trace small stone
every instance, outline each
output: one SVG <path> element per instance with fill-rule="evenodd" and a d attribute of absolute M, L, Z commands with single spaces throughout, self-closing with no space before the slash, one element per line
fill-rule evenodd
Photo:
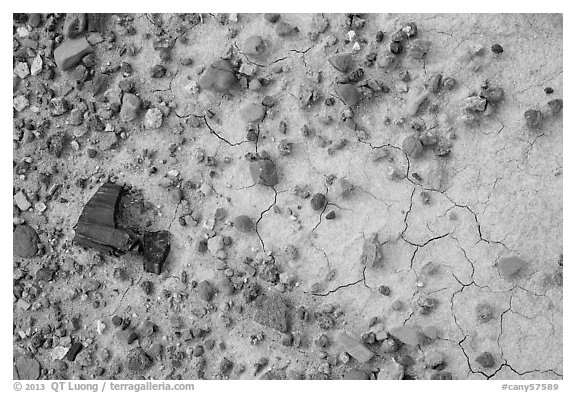
<path fill-rule="evenodd" d="M 335 55 L 328 58 L 328 62 L 337 70 L 343 73 L 345 73 L 349 71 L 352 66 L 352 59 L 351 55 L 347 54 L 337 54 L 339 55 Z"/>
<path fill-rule="evenodd" d="M 217 282 L 216 286 L 221 293 L 227 296 L 229 296 L 233 295 L 234 291 L 234 286 L 231 280 L 227 277 L 223 277 Z"/>
<path fill-rule="evenodd" d="M 17 112 L 21 112 L 29 106 L 29 101 L 26 97 L 22 95 L 19 95 L 13 98 L 13 107 Z"/>
<path fill-rule="evenodd" d="M 440 370 L 441 369 L 445 366 L 444 359 L 444 354 L 438 351 L 436 351 L 429 353 L 425 358 L 425 365 L 429 368 Z"/>
<path fill-rule="evenodd" d="M 30 72 L 33 76 L 37 75 L 42 71 L 43 63 L 42 57 L 38 54 L 37 54 L 32 63 L 30 68 Z"/>
<path fill-rule="evenodd" d="M 507 280 L 513 279 L 518 273 L 527 263 L 515 255 L 511 257 L 501 258 L 498 263 L 498 270 L 501 277 Z"/>
<path fill-rule="evenodd" d="M 389 49 L 391 53 L 395 55 L 399 55 L 401 54 L 403 50 L 403 46 L 401 42 L 393 41 L 390 44 Z"/>
<path fill-rule="evenodd" d="M 291 25 L 286 22 L 282 21 L 281 21 L 277 24 L 276 29 L 276 31 L 277 35 L 281 37 L 285 37 L 299 32 L 299 29 L 296 27 Z"/>
<path fill-rule="evenodd" d="M 27 62 L 21 62 L 17 63 L 14 69 L 14 74 L 15 74 L 22 79 L 26 78 L 30 73 L 30 71 Z"/>
<path fill-rule="evenodd" d="M 323 209 L 324 207 L 327 203 L 327 199 L 325 195 L 321 193 L 318 193 L 314 194 L 310 201 L 312 209 L 316 211 L 319 210 Z"/>
<path fill-rule="evenodd" d="M 38 250 L 37 245 L 41 242 L 36 232 L 32 227 L 27 224 L 17 226 L 13 233 L 13 253 L 17 256 L 23 258 L 31 258 L 36 255 Z"/>
<path fill-rule="evenodd" d="M 371 267 L 375 267 L 381 263 L 383 259 L 383 256 L 378 239 L 378 233 L 371 233 L 364 241 L 362 253 L 360 257 L 360 263 L 366 266 Z"/>
<path fill-rule="evenodd" d="M 336 340 L 340 346 L 342 346 L 345 351 L 353 357 L 360 363 L 366 363 L 373 357 L 373 353 L 365 346 L 358 340 L 346 332 L 342 331 L 336 335 Z"/>
<path fill-rule="evenodd" d="M 198 284 L 197 289 L 199 297 L 202 300 L 209 302 L 211 301 L 215 293 L 216 292 L 214 287 L 208 281 L 204 280 Z"/>
<path fill-rule="evenodd" d="M 410 326 L 405 326 L 401 326 L 395 327 L 389 330 L 389 333 L 401 342 L 409 346 L 416 347 L 419 343 L 418 331 L 414 327 Z"/>
<path fill-rule="evenodd" d="M 332 220 L 335 219 L 336 216 L 335 211 L 330 211 L 330 212 L 326 214 L 325 218 L 328 220 Z"/>
<path fill-rule="evenodd" d="M 236 217 L 235 217 L 232 222 L 234 227 L 239 231 L 245 233 L 249 233 L 253 231 L 255 226 L 251 218 L 245 215 L 240 215 Z"/>
<path fill-rule="evenodd" d="M 241 115 L 242 119 L 248 122 L 252 123 L 256 123 L 261 121 L 265 117 L 266 113 L 266 107 L 259 103 L 250 103 L 243 108 Z"/>
<path fill-rule="evenodd" d="M 503 47 L 499 44 L 496 43 L 491 45 L 491 51 L 494 53 L 499 54 L 503 53 L 504 50 Z"/>
<path fill-rule="evenodd" d="M 453 380 L 452 375 L 450 372 L 446 371 L 435 372 L 431 377 L 431 380 Z"/>
<path fill-rule="evenodd" d="M 250 163 L 250 170 L 252 178 L 254 182 L 266 185 L 271 187 L 275 186 L 278 182 L 278 176 L 276 171 L 276 167 L 273 161 L 266 159 L 259 159 L 261 160 L 254 161 Z"/>
<path fill-rule="evenodd" d="M 120 112 L 120 117 L 122 121 L 129 122 L 133 120 L 137 117 L 139 109 L 141 105 L 141 101 L 139 97 L 133 94 L 125 93 L 122 99 L 122 104 Z"/>
<path fill-rule="evenodd" d="M 280 14 L 276 13 L 265 13 L 264 16 L 265 20 L 271 23 L 275 23 L 279 20 L 280 16 Z"/>
<path fill-rule="evenodd" d="M 495 362 L 494 358 L 492 354 L 488 352 L 483 352 L 475 358 L 475 360 L 481 367 L 486 368 L 490 368 L 494 367 L 495 363 Z"/>
<path fill-rule="evenodd" d="M 502 88 L 498 87 L 488 87 L 490 88 L 483 89 L 481 95 L 484 98 L 490 103 L 496 103 L 502 100 L 504 95 L 504 92 Z"/>
<path fill-rule="evenodd" d="M 390 288 L 387 286 L 383 285 L 378 288 L 379 293 L 385 296 L 390 296 L 391 292 Z"/>
<path fill-rule="evenodd" d="M 161 111 L 157 108 L 150 108 L 146 113 L 144 121 L 145 127 L 149 129 L 157 129 L 161 127 L 163 122 L 163 115 Z"/>
<path fill-rule="evenodd" d="M 165 76 L 167 71 L 165 67 L 159 64 L 155 65 L 150 69 L 150 76 L 153 78 L 161 78 Z"/>
<path fill-rule="evenodd" d="M 468 111 L 469 112 L 482 112 L 486 110 L 487 101 L 486 98 L 485 98 L 478 96 L 470 96 L 472 97 L 467 97 L 463 102 L 464 109 Z"/>
<path fill-rule="evenodd" d="M 416 135 L 409 135 L 403 140 L 402 144 L 402 148 L 407 155 L 413 158 L 419 158 L 423 153 L 423 148 L 422 144 L 419 139 Z"/>
<path fill-rule="evenodd" d="M 562 111 L 563 107 L 563 100 L 561 99 L 554 99 L 552 100 L 551 100 L 547 103 L 548 105 L 551 109 L 553 115 L 555 115 Z"/>
<path fill-rule="evenodd" d="M 227 92 L 233 88 L 237 81 L 232 65 L 226 60 L 217 60 L 209 66 L 199 82 L 200 86 L 204 89 L 211 90 L 218 92 Z"/>
<path fill-rule="evenodd" d="M 15 364 L 15 367 L 17 374 L 15 379 L 24 380 L 35 380 L 39 379 L 40 375 L 40 363 L 34 358 L 28 358 L 23 356 L 19 357 Z"/>
<path fill-rule="evenodd" d="M 127 367 L 130 371 L 137 372 L 142 372 L 150 368 L 153 362 L 152 358 L 141 348 L 133 348 L 127 355 Z"/>
<path fill-rule="evenodd" d="M 92 52 L 92 48 L 86 38 L 82 37 L 83 38 L 71 39 L 65 40 L 54 52 L 54 59 L 59 69 L 63 71 L 69 70 L 79 64 L 82 58 L 86 55 Z"/>
<path fill-rule="evenodd" d="M 544 90 L 545 94 L 550 95 L 548 94 L 552 94 L 554 93 L 554 89 L 551 87 L 546 87 Z"/>
<path fill-rule="evenodd" d="M 360 95 L 356 87 L 351 84 L 347 83 L 345 84 L 337 84 L 335 88 L 336 93 L 344 103 L 346 106 L 353 107 L 357 105 L 360 99 Z"/>
<path fill-rule="evenodd" d="M 265 50 L 264 40 L 259 36 L 255 35 L 247 38 L 244 44 L 244 53 L 250 55 L 257 56 L 263 54 Z"/>
<path fill-rule="evenodd" d="M 288 333 L 288 307 L 280 295 L 268 295 L 254 316 L 254 321 L 260 324 L 271 328 L 283 333 Z"/>
<path fill-rule="evenodd" d="M 342 379 L 345 380 L 369 380 L 370 378 L 367 372 L 357 369 L 352 369 L 348 371 L 345 374 Z"/>
<path fill-rule="evenodd" d="M 536 109 L 530 109 L 526 111 L 525 110 L 524 115 L 525 121 L 528 128 L 532 130 L 535 130 L 540 128 L 542 124 L 543 120 L 543 116 L 541 111 Z"/>
<path fill-rule="evenodd" d="M 22 211 L 27 211 L 32 206 L 30 202 L 28 200 L 25 194 L 21 191 L 18 192 L 18 193 L 14 195 L 14 202 L 18 208 Z"/>

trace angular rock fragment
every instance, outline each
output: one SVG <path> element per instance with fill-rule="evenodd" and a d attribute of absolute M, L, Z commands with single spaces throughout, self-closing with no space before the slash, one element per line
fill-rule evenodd
<path fill-rule="evenodd" d="M 349 71 L 352 65 L 352 58 L 350 54 L 338 54 L 328 58 L 328 62 L 337 70 L 343 73 L 345 73 Z"/>
<path fill-rule="evenodd" d="M 352 369 L 345 373 L 342 379 L 345 380 L 369 380 L 370 378 L 367 372 L 362 370 L 356 369 Z"/>
<path fill-rule="evenodd" d="M 127 93 L 123 95 L 122 104 L 120 113 L 120 117 L 122 121 L 129 122 L 133 120 L 137 117 L 139 108 L 140 108 L 141 102 L 140 98 L 133 94 Z"/>
<path fill-rule="evenodd" d="M 402 326 L 395 327 L 389 330 L 390 335 L 391 335 L 404 344 L 412 347 L 416 347 L 419 342 L 419 332 L 413 327 L 404 325 Z"/>
<path fill-rule="evenodd" d="M 335 88 L 336 93 L 344 103 L 346 105 L 350 107 L 355 107 L 358 103 L 360 99 L 359 93 L 356 87 L 351 84 L 347 83 L 345 84 L 337 84 Z"/>
<path fill-rule="evenodd" d="M 66 359 L 71 362 L 75 360 L 78 354 L 82 351 L 83 347 L 82 343 L 77 342 L 73 344 L 72 345 L 66 355 Z"/>
<path fill-rule="evenodd" d="M 288 332 L 288 307 L 282 298 L 278 295 L 269 295 L 264 300 L 254 317 L 254 321 L 260 324 L 271 328 L 283 333 Z"/>
<path fill-rule="evenodd" d="M 17 226 L 13 233 L 13 253 L 17 256 L 23 258 L 31 258 L 36 255 L 38 250 L 37 246 L 40 240 L 35 230 L 30 226 L 26 224 Z"/>
<path fill-rule="evenodd" d="M 71 39 L 65 40 L 54 52 L 54 59 L 59 69 L 63 71 L 69 70 L 79 64 L 82 58 L 86 55 L 92 52 L 92 48 L 86 38 L 82 37 L 83 38 Z"/>
<path fill-rule="evenodd" d="M 421 142 L 416 135 L 409 135 L 403 140 L 402 144 L 402 148 L 407 155 L 413 158 L 417 158 L 421 156 L 423 152 L 423 147 Z"/>
<path fill-rule="evenodd" d="M 226 60 L 217 60 L 208 67 L 205 73 L 198 83 L 203 89 L 216 91 L 217 92 L 227 92 L 233 88 L 237 81 L 233 66 Z"/>
<path fill-rule="evenodd" d="M 14 379 L 23 380 L 37 380 L 40 376 L 40 365 L 38 361 L 34 358 L 19 357 L 15 364 L 15 374 Z"/>
<path fill-rule="evenodd" d="M 380 264 L 383 259 L 383 256 L 378 239 L 378 233 L 371 233 L 364 241 L 362 253 L 360 257 L 360 262 L 364 265 L 370 267 L 374 267 Z"/>
<path fill-rule="evenodd" d="M 216 292 L 216 290 L 212 284 L 206 280 L 204 280 L 199 283 L 197 287 L 198 295 L 201 299 L 207 302 L 210 302 L 214 296 Z"/>
<path fill-rule="evenodd" d="M 143 267 L 144 265 L 144 271 L 151 273 L 160 274 L 170 251 L 170 231 L 159 231 L 157 232 L 146 232 L 143 237 L 142 245 L 142 249 L 144 260 Z"/>
<path fill-rule="evenodd" d="M 345 331 L 340 331 L 336 336 L 336 342 L 339 343 L 348 354 L 353 357 L 360 363 L 366 363 L 372 358 L 374 354 L 358 340 Z"/>
<path fill-rule="evenodd" d="M 512 279 L 525 265 L 526 267 L 526 262 L 520 258 L 516 256 L 501 258 L 498 263 L 498 270 L 501 277 L 507 280 Z"/>
<path fill-rule="evenodd" d="M 252 178 L 254 182 L 266 185 L 271 187 L 277 184 L 279 180 L 277 174 L 276 167 L 273 161 L 269 159 L 260 159 L 250 163 L 250 170 Z"/>
<path fill-rule="evenodd" d="M 143 349 L 139 348 L 135 348 L 130 351 L 127 355 L 127 367 L 130 371 L 137 372 L 141 372 L 146 370 L 151 367 L 152 363 L 152 359 Z"/>
<path fill-rule="evenodd" d="M 428 95 L 428 91 L 422 87 L 418 88 L 410 89 L 408 96 L 406 100 L 405 109 L 407 116 L 414 116 L 418 111 L 420 107 Z"/>
<path fill-rule="evenodd" d="M 84 208 L 78 220 L 75 230 L 76 234 L 73 240 L 78 246 L 94 248 L 104 252 L 126 253 L 136 241 L 126 232 L 117 228 L 116 222 L 117 216 L 117 210 L 123 188 L 119 185 L 111 183 L 106 183 L 100 187 Z"/>

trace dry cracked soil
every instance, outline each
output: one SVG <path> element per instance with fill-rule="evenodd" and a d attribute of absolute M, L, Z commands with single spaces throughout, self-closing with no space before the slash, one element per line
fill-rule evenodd
<path fill-rule="evenodd" d="M 30 379 L 561 379 L 563 374 L 562 341 L 562 54 L 562 14 L 14 14 L 13 259 L 13 326 L 14 378 Z"/>

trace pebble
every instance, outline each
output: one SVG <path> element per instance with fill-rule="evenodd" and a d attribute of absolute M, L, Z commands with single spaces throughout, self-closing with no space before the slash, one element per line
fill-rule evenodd
<path fill-rule="evenodd" d="M 464 109 L 470 112 L 482 112 L 486 110 L 487 100 L 488 99 L 478 96 L 470 96 L 472 97 L 467 97 L 463 102 Z"/>
<path fill-rule="evenodd" d="M 529 109 L 524 112 L 524 116 L 527 127 L 531 130 L 536 130 L 540 128 L 542 124 L 543 120 L 543 116 L 541 111 L 537 109 Z"/>
<path fill-rule="evenodd" d="M 82 58 L 93 51 L 91 46 L 85 37 L 81 37 L 81 38 L 65 40 L 54 52 L 54 59 L 59 69 L 63 71 L 69 70 L 79 64 Z"/>
<path fill-rule="evenodd" d="M 215 292 L 215 288 L 206 280 L 204 280 L 199 283 L 198 284 L 196 290 L 197 288 L 199 298 L 207 302 L 210 302 L 214 296 Z"/>
<path fill-rule="evenodd" d="M 41 55 L 39 54 L 38 53 L 32 62 L 30 69 L 30 73 L 34 76 L 39 74 L 42 70 L 43 65 L 43 61 Z"/>
<path fill-rule="evenodd" d="M 251 218 L 245 215 L 240 215 L 236 217 L 235 217 L 232 222 L 233 226 L 239 231 L 245 233 L 249 233 L 253 231 L 255 227 L 255 226 Z"/>
<path fill-rule="evenodd" d="M 161 111 L 157 108 L 150 108 L 146 113 L 144 121 L 145 127 L 149 129 L 157 129 L 161 127 L 162 125 L 163 119 L 163 115 Z"/>
<path fill-rule="evenodd" d="M 14 68 L 14 74 L 15 74 L 22 79 L 26 78 L 30 73 L 30 71 L 27 63 L 25 62 L 18 62 Z"/>
<path fill-rule="evenodd" d="M 22 95 L 19 95 L 13 98 L 13 107 L 17 112 L 21 112 L 29 106 L 29 101 L 26 97 Z"/>
<path fill-rule="evenodd" d="M 424 150 L 422 144 L 419 139 L 416 135 L 409 135 L 403 140 L 402 144 L 402 148 L 405 153 L 409 156 L 413 158 L 417 158 L 422 155 Z"/>
<path fill-rule="evenodd" d="M 481 95 L 484 99 L 485 98 L 487 102 L 492 103 L 496 103 L 502 100 L 504 95 L 504 92 L 502 88 L 498 87 L 488 87 L 490 88 L 483 89 Z"/>
<path fill-rule="evenodd" d="M 356 359 L 360 363 L 366 363 L 373 357 L 373 353 L 365 346 L 358 340 L 346 332 L 342 331 L 336 335 L 336 340 L 344 349 L 348 354 Z"/>
<path fill-rule="evenodd" d="M 414 327 L 410 326 L 404 326 L 400 326 L 389 329 L 389 334 L 393 336 L 401 342 L 409 346 L 413 347 L 417 347 L 419 343 L 418 331 Z"/>
<path fill-rule="evenodd" d="M 257 56 L 263 54 L 265 50 L 265 46 L 262 37 L 258 36 L 259 35 L 255 35 L 247 38 L 244 44 L 244 52 L 249 55 Z"/>
<path fill-rule="evenodd" d="M 167 71 L 165 67 L 159 64 L 155 65 L 150 69 L 150 76 L 153 78 L 161 78 L 165 76 Z"/>
<path fill-rule="evenodd" d="M 328 62 L 337 70 L 343 73 L 345 73 L 349 71 L 352 66 L 352 59 L 351 55 L 347 54 L 338 54 L 332 56 L 328 58 Z"/>
<path fill-rule="evenodd" d="M 276 13 L 265 13 L 264 16 L 265 20 L 271 23 L 275 23 L 279 20 L 280 16 L 280 14 Z"/>
<path fill-rule="evenodd" d="M 555 115 L 562 111 L 563 107 L 563 100 L 561 99 L 554 99 L 552 100 L 551 100 L 547 103 L 548 105 L 551 109 L 553 115 Z"/>
<path fill-rule="evenodd" d="M 475 360 L 481 367 L 486 368 L 490 368 L 494 367 L 495 363 L 495 362 L 494 358 L 492 354 L 488 352 L 483 352 L 475 358 Z"/>
<path fill-rule="evenodd" d="M 139 97 L 133 94 L 129 93 L 124 93 L 122 100 L 122 104 L 120 112 L 120 117 L 122 121 L 129 122 L 137 118 L 139 108 L 141 105 L 141 101 Z"/>
<path fill-rule="evenodd" d="M 389 49 L 392 54 L 396 55 L 400 55 L 403 51 L 403 46 L 401 42 L 393 41 L 392 41 L 389 46 Z"/>
<path fill-rule="evenodd" d="M 259 122 L 263 119 L 266 114 L 266 107 L 259 103 L 250 103 L 244 107 L 241 114 L 241 118 L 246 121 L 251 123 L 255 123 Z"/>
<path fill-rule="evenodd" d="M 352 84 L 347 83 L 345 84 L 336 84 L 335 91 L 344 103 L 346 105 L 350 107 L 355 107 L 358 103 L 360 99 L 360 95 L 356 87 Z"/>
<path fill-rule="evenodd" d="M 21 191 L 20 191 L 14 195 L 14 202 L 18 208 L 22 211 L 26 211 L 32 206 L 25 194 Z"/>
<path fill-rule="evenodd" d="M 254 161 L 250 163 L 250 170 L 252 178 L 254 182 L 266 185 L 271 187 L 275 186 L 279 182 L 275 164 L 272 160 L 266 159 L 259 159 L 261 160 Z"/>
<path fill-rule="evenodd" d="M 317 211 L 323 209 L 324 207 L 327 203 L 327 199 L 325 195 L 321 193 L 317 193 L 312 196 L 312 197 L 310 201 L 311 206 L 313 210 Z"/>
<path fill-rule="evenodd" d="M 222 277 L 217 283 L 216 286 L 220 292 L 227 296 L 229 296 L 233 295 L 234 291 L 234 286 L 230 278 L 226 277 Z"/>
<path fill-rule="evenodd" d="M 369 380 L 370 378 L 367 372 L 357 369 L 351 369 L 345 373 L 342 379 L 345 380 Z"/>
<path fill-rule="evenodd" d="M 330 212 L 326 214 L 325 218 L 328 220 L 332 220 L 335 219 L 336 215 L 335 211 L 330 211 Z"/>
<path fill-rule="evenodd" d="M 27 224 L 17 226 L 13 233 L 13 251 L 16 256 L 23 258 L 30 258 L 34 257 L 37 253 L 40 240 L 36 232 L 32 227 Z"/>
<path fill-rule="evenodd" d="M 551 87 L 546 87 L 544 90 L 545 94 L 550 95 L 548 94 L 552 94 L 554 93 L 554 89 Z"/>
<path fill-rule="evenodd" d="M 237 81 L 232 64 L 226 60 L 217 60 L 209 66 L 200 80 L 199 83 L 202 88 L 208 90 L 212 90 L 218 92 L 227 92 L 233 88 Z"/>
<path fill-rule="evenodd" d="M 503 47 L 499 44 L 496 43 L 491 45 L 491 51 L 494 53 L 499 54 L 503 53 L 504 50 Z"/>
<path fill-rule="evenodd" d="M 284 37 L 295 34 L 299 32 L 299 29 L 296 27 L 291 25 L 286 22 L 282 21 L 280 21 L 276 26 L 276 32 L 278 36 L 283 37 Z"/>

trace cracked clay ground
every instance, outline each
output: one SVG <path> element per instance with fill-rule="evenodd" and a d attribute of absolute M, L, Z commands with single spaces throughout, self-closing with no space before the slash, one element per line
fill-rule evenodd
<path fill-rule="evenodd" d="M 200 22 L 182 30 L 179 15 L 132 15 L 136 33 L 132 35 L 111 15 L 101 33 L 106 40 L 94 46 L 96 68 L 130 62 L 130 76 L 112 72 L 103 99 L 96 99 L 96 113 L 109 115 L 103 122 L 123 131 L 125 135 L 93 130 L 76 138 L 73 125 L 67 124 L 68 114 L 50 118 L 46 101 L 29 94 L 30 106 L 15 114 L 15 119 L 52 120 L 44 135 L 65 130 L 76 143 L 65 148 L 60 158 L 50 155 L 42 137 L 14 144 L 15 169 L 29 156 L 34 167 L 23 177 L 14 169 L 14 192 L 35 193 L 48 209 L 18 212 L 18 219 L 36 229 L 46 253 L 27 259 L 14 257 L 15 284 L 24 291 L 25 304 L 14 299 L 14 359 L 36 359 L 40 367 L 39 378 L 166 379 L 340 378 L 426 379 L 450 376 L 454 379 L 561 379 L 563 374 L 562 341 L 562 114 L 549 114 L 547 101 L 562 97 L 562 15 L 364 14 L 365 23 L 351 28 L 344 14 L 284 14 L 273 24 L 260 14 L 221 15 L 203 14 Z M 84 206 L 100 185 L 110 178 L 139 192 L 147 202 L 142 227 L 171 232 L 171 250 L 161 275 L 143 272 L 139 255 L 107 256 L 73 245 L 74 227 Z M 220 57 L 254 67 L 254 75 L 268 81 L 254 90 L 241 85 L 252 79 L 236 71 L 241 86 L 224 94 L 197 87 L 203 70 Z M 129 123 L 108 111 L 111 103 L 121 104 L 120 80 L 132 78 L 137 95 L 164 114 L 160 128 L 144 127 L 144 113 Z M 56 97 L 65 96 L 72 107 L 94 98 L 85 90 L 76 90 L 69 72 L 57 71 L 52 81 L 41 74 L 24 77 L 13 96 L 53 88 Z M 246 300 L 247 284 L 257 282 L 265 299 L 282 298 L 287 305 L 288 331 L 281 332 L 255 317 L 262 306 Z M 361 67 L 365 74 L 356 84 L 361 92 L 359 102 L 348 109 L 337 85 L 344 75 L 327 60 L 336 54 L 351 54 L 354 69 Z M 279 182 L 273 186 L 255 184 L 247 157 L 267 152 L 277 168 Z M 471 120 L 463 108 L 468 97 L 479 93 L 483 85 L 502 88 L 504 97 Z M 449 145 L 447 155 L 428 145 L 421 156 L 412 156 L 403 143 L 407 136 L 428 132 Z M 417 24 L 417 37 L 404 40 L 404 51 L 393 64 L 384 64 L 392 34 L 409 21 Z M 147 319 L 159 327 L 153 334 L 138 331 L 139 339 L 128 344 L 110 320 L 117 314 L 137 326 Z M 200 297 L 196 283 L 206 280 L 217 287 L 224 276 L 231 277 L 235 293 L 220 290 L 209 303 Z M 343 330 L 372 352 L 370 360 L 361 362 L 337 337 Z M 152 42 L 161 37 L 179 38 L 171 48 L 171 60 L 162 62 Z M 126 363 L 136 347 L 148 352 L 152 365 L 138 369 Z M 263 38 L 265 50 L 256 56 L 245 54 L 245 41 L 254 34 Z M 256 230 L 244 234 L 229 224 L 238 214 L 252 218 Z M 541 109 L 544 118 L 541 127 L 529 129 L 524 114 L 527 109 Z M 229 235 L 232 241 L 224 250 L 208 240 L 208 251 L 199 252 L 199 240 Z M 455 87 L 430 93 L 435 75 L 455 79 Z M 51 183 L 59 185 L 57 197 L 47 198 L 49 187 L 39 183 L 39 173 L 52 172 Z M 422 59 L 410 57 L 414 39 L 431 42 Z M 61 360 L 73 342 L 84 343 L 76 361 Z M 523 267 L 509 275 L 503 264 L 507 257 L 519 257 Z M 280 37 L 276 26 L 281 20 L 300 30 Z M 150 78 L 150 67 L 162 63 L 168 70 L 163 78 Z M 328 203 L 313 211 L 310 196 L 325 193 Z M 415 92 L 430 92 L 413 114 L 410 110 Z M 37 271 L 48 266 L 56 273 L 47 281 L 37 281 Z M 484 351 L 493 355 L 491 366 L 476 360 Z M 386 93 L 362 82 L 374 80 L 390 89 Z M 374 264 L 362 260 L 372 251 L 383 257 Z M 147 296 L 140 285 L 145 281 L 153 283 L 153 293 Z M 378 55 L 371 67 L 363 64 L 370 51 Z M 48 344 L 34 345 L 39 336 L 52 338 Z M 260 105 L 265 95 L 273 98 L 273 106 Z M 501 54 L 490 50 L 495 42 L 504 48 Z M 283 154 L 284 141 L 291 143 L 291 153 Z M 247 140 L 250 123 L 257 140 Z M 225 217 L 214 218 L 218 208 L 225 208 Z M 381 43 L 374 40 L 378 30 L 385 32 Z M 41 49 L 47 34 L 39 27 Z M 98 150 L 94 158 L 87 156 L 88 147 Z M 106 41 L 111 31 L 117 35 L 114 43 Z M 190 57 L 194 63 L 183 66 L 181 60 Z M 86 179 L 86 188 L 78 187 L 78 179 Z M 234 364 L 230 372 L 223 359 Z M 45 68 L 52 61 L 46 53 Z"/>

